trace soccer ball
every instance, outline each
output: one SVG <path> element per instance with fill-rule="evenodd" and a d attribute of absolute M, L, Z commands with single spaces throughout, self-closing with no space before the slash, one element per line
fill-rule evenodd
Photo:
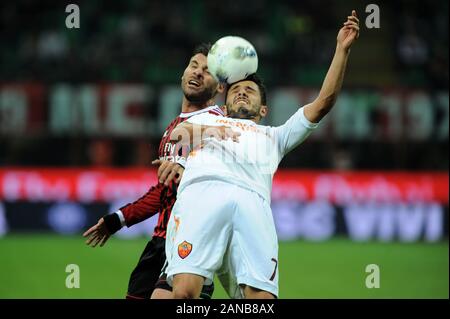
<path fill-rule="evenodd" d="M 207 62 L 209 71 L 218 82 L 230 84 L 244 79 L 249 75 L 254 73 L 257 71 L 258 63 L 258 59 L 256 51 L 252 44 L 243 38 L 236 36 L 228 36 L 220 38 L 217 42 L 215 42 L 212 46 L 207 57 Z"/>

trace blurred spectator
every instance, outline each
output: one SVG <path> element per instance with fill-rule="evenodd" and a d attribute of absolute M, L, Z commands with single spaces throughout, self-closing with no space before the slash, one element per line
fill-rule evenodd
<path fill-rule="evenodd" d="M 113 165 L 113 145 L 111 140 L 103 139 L 95 140 L 91 141 L 89 146 L 88 153 L 89 161 L 91 166 L 98 167 L 108 167 Z"/>
<path fill-rule="evenodd" d="M 157 148 L 155 147 L 151 147 L 151 144 L 146 140 L 139 140 L 134 143 L 135 149 L 135 156 L 133 157 L 131 165 L 135 166 L 150 167 L 153 160 L 157 159 Z"/>
<path fill-rule="evenodd" d="M 430 86 L 437 89 L 448 89 L 449 83 L 449 73 L 448 52 L 448 48 L 446 49 L 442 44 L 436 46 L 434 54 L 431 59 L 428 70 L 430 79 Z"/>
<path fill-rule="evenodd" d="M 203 41 L 212 42 L 225 34 L 238 34 L 249 38 L 257 47 L 262 61 L 261 72 L 268 75 L 266 82 L 283 85 L 294 82 L 301 85 L 317 85 L 317 78 L 314 74 L 323 74 L 323 64 L 328 62 L 333 49 L 332 41 L 335 37 L 336 27 L 341 24 L 342 16 L 337 14 L 342 6 L 341 1 L 329 0 L 326 6 L 334 9 L 322 10 L 325 5 L 321 2 L 310 0 L 299 1 L 286 0 L 278 2 L 260 1 L 236 1 L 229 3 L 195 1 L 191 2 L 158 0 L 154 1 L 138 0 L 127 2 L 114 2 L 107 6 L 88 1 L 79 1 L 82 28 L 74 30 L 67 30 L 63 24 L 65 13 L 60 14 L 46 1 L 42 4 L 24 0 L 16 0 L 13 5 L 3 5 L 0 20 L 3 41 L 0 46 L 3 57 L 1 79 L 8 81 L 26 79 L 50 82 L 67 81 L 80 82 L 81 75 L 88 81 L 136 81 L 167 82 L 176 83 L 183 62 L 181 57 L 186 57 L 196 44 Z M 389 60 L 396 55 L 404 67 L 436 63 L 434 55 L 438 62 L 442 54 L 433 52 L 437 44 L 442 44 L 444 52 L 448 52 L 448 16 L 445 12 L 446 0 L 426 2 L 410 1 L 383 4 L 383 10 L 396 12 L 395 19 L 383 21 L 385 27 L 396 40 L 390 50 L 385 51 L 386 57 L 378 62 L 390 69 Z M 354 77 L 368 82 L 361 85 L 377 85 L 371 77 L 363 77 L 365 71 L 355 67 Z M 365 40 L 362 36 L 357 49 L 364 53 Z M 379 40 L 390 41 L 386 36 L 379 33 Z M 424 76 L 417 84 L 426 84 Z M 33 62 L 27 67 L 23 67 L 24 62 Z M 48 67 L 48 61 L 54 62 Z M 282 76 L 278 72 L 281 68 Z"/>
<path fill-rule="evenodd" d="M 347 151 L 343 149 L 340 149 L 334 152 L 333 151 L 332 168 L 336 170 L 345 171 L 354 169 L 354 167 L 351 154 Z"/>
<path fill-rule="evenodd" d="M 428 56 L 428 48 L 426 42 L 415 33 L 411 33 L 401 36 L 398 45 L 398 51 L 402 62 L 408 65 L 414 65 L 412 66 L 422 65 L 427 62 Z"/>
<path fill-rule="evenodd" d="M 62 33 L 58 31 L 54 30 L 50 30 L 41 33 L 39 37 L 37 47 L 37 51 L 38 57 L 42 59 L 42 60 L 61 59 L 67 54 L 68 48 L 68 44 L 66 39 Z"/>

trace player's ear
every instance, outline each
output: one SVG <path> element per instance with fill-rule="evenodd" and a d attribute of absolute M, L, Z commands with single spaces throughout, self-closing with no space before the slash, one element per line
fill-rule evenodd
<path fill-rule="evenodd" d="M 224 116 L 227 117 L 228 116 L 227 112 L 227 108 L 226 105 L 222 105 L 221 108 L 224 113 Z"/>
<path fill-rule="evenodd" d="M 220 94 L 222 94 L 225 90 L 225 84 L 223 83 L 219 83 L 217 88 L 217 92 Z"/>
<path fill-rule="evenodd" d="M 266 117 L 269 111 L 268 107 L 266 105 L 262 105 L 259 112 L 261 117 L 262 118 Z"/>

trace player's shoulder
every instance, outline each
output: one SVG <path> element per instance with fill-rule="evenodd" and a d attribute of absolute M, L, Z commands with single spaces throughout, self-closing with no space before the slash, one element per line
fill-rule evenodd
<path fill-rule="evenodd" d="M 209 115 L 218 116 L 224 116 L 224 113 L 221 107 L 217 105 L 213 105 L 196 111 L 190 112 L 182 112 L 179 116 L 179 117 L 184 118 L 190 118 L 202 115 L 205 116 Z"/>
<path fill-rule="evenodd" d="M 178 116 L 177 116 L 167 125 L 166 130 L 167 131 L 171 129 L 181 122 L 185 120 L 185 118 L 181 118 L 179 114 Z"/>
<path fill-rule="evenodd" d="M 220 108 L 216 107 L 209 107 L 207 108 L 199 111 L 202 111 L 200 112 L 196 112 L 196 114 L 192 115 L 187 118 L 186 117 L 186 121 L 194 124 L 207 125 L 216 125 L 215 123 L 220 119 L 224 118 L 222 114 L 224 114 L 223 113 Z"/>
<path fill-rule="evenodd" d="M 209 112 L 207 113 L 218 116 L 223 116 L 225 115 L 223 109 L 220 107 L 216 105 L 207 111 Z"/>

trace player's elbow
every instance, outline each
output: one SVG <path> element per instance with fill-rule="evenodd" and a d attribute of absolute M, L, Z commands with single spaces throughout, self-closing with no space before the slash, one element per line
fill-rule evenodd
<path fill-rule="evenodd" d="M 319 110 L 322 112 L 326 112 L 325 114 L 329 112 L 336 102 L 337 98 L 337 94 L 330 94 L 320 99 L 319 104 Z"/>
<path fill-rule="evenodd" d="M 315 109 L 319 118 L 321 119 L 327 115 L 335 104 L 337 99 L 337 94 L 333 94 L 322 98 L 320 98 L 316 101 L 316 105 Z"/>

